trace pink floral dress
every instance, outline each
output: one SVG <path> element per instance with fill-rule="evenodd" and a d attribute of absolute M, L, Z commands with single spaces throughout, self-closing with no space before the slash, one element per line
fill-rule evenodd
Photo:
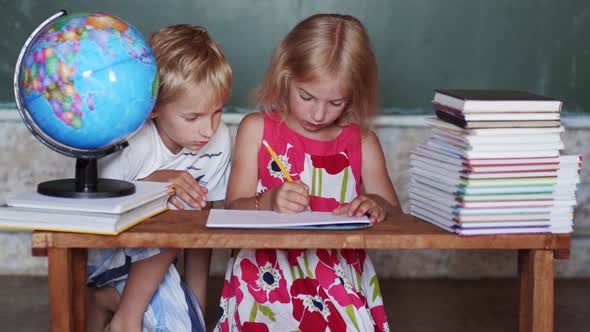
<path fill-rule="evenodd" d="M 228 265 L 219 310 L 219 320 L 214 330 L 218 331 L 389 331 L 378 281 L 371 261 L 364 250 L 302 249 L 242 249 L 234 251 Z M 270 144 L 293 179 L 300 179 L 310 186 L 310 204 L 313 211 L 330 211 L 341 204 L 349 202 L 358 195 L 360 186 L 361 154 L 360 127 L 353 125 L 345 127 L 337 138 L 331 141 L 320 141 L 307 138 L 295 132 L 285 125 L 277 113 L 264 114 L 264 130 L 263 137 Z M 258 193 L 275 187 L 287 180 L 262 144 L 258 156 L 259 168 Z"/>

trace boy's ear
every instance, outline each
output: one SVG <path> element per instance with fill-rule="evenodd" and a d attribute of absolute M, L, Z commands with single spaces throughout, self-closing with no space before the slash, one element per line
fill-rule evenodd
<path fill-rule="evenodd" d="M 152 111 L 149 116 L 149 119 L 155 119 L 158 115 L 159 114 L 155 111 Z"/>

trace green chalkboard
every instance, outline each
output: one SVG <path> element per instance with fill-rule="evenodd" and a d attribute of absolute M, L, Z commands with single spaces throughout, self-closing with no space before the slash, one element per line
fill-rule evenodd
<path fill-rule="evenodd" d="M 387 111 L 406 113 L 430 112 L 429 104 L 435 88 L 490 88 L 521 89 L 562 99 L 566 112 L 590 112 L 590 1 L 586 0 L 365 0 L 326 1 L 264 0 L 232 0 L 128 1 L 122 0 L 92 1 L 30 1 L 1 1 L 0 6 L 0 102 L 13 104 L 12 76 L 19 49 L 33 29 L 47 17 L 62 8 L 71 12 L 109 12 L 130 22 L 146 35 L 162 26 L 179 23 L 191 23 L 205 26 L 225 50 L 234 71 L 234 90 L 228 105 L 245 108 L 254 107 L 249 94 L 260 79 L 268 63 L 273 47 L 298 21 L 314 13 L 335 12 L 356 15 L 367 27 L 379 64 L 383 105 Z"/>

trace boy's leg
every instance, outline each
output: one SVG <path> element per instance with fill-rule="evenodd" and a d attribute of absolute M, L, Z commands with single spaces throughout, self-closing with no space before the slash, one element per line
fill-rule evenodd
<path fill-rule="evenodd" d="M 143 318 L 145 312 L 150 301 L 177 254 L 178 249 L 170 249 L 149 258 L 132 263 L 123 291 L 118 309 L 112 319 L 109 327 L 111 331 L 141 331 Z"/>
<path fill-rule="evenodd" d="M 91 332 L 102 332 L 111 319 L 113 314 L 118 308 L 120 297 L 115 288 L 109 286 L 105 286 L 100 288 L 87 288 L 86 293 L 86 331 Z"/>
<path fill-rule="evenodd" d="M 211 249 L 185 249 L 185 258 L 184 256 L 185 264 L 184 268 L 185 270 L 185 279 L 187 284 L 191 289 L 199 301 L 203 315 L 205 314 L 205 307 L 210 264 L 211 254 Z"/>

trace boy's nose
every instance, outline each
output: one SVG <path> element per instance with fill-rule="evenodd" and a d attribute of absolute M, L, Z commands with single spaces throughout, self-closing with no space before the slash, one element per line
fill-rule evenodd
<path fill-rule="evenodd" d="M 202 125 L 200 129 L 200 134 L 206 138 L 211 138 L 213 134 L 213 123 L 212 125 L 211 121 L 205 121 Z"/>

